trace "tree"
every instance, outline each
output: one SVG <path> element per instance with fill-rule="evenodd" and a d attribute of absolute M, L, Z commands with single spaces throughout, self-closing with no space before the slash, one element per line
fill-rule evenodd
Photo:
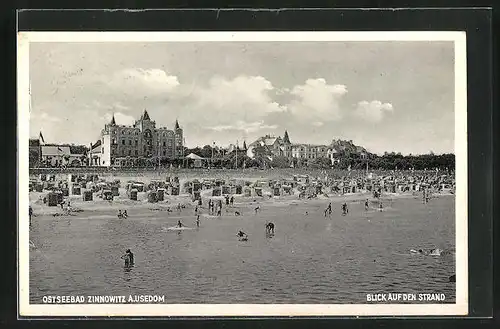
<path fill-rule="evenodd" d="M 292 163 L 290 159 L 286 157 L 282 156 L 274 156 L 271 161 L 270 164 L 272 167 L 277 168 L 288 168 L 290 167 Z"/>
<path fill-rule="evenodd" d="M 331 160 L 325 157 L 317 157 L 319 158 L 315 158 L 312 162 L 311 160 L 311 166 L 314 168 L 323 169 L 327 169 L 331 167 Z"/>
<path fill-rule="evenodd" d="M 211 158 L 212 156 L 212 147 L 209 145 L 205 145 L 200 151 L 200 156 L 206 158 Z"/>

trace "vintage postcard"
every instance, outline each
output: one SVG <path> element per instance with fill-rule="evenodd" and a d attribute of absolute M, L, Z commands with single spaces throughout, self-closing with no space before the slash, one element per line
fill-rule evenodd
<path fill-rule="evenodd" d="M 19 200 L 18 237 L 19 316 L 355 316 L 462 315 L 468 314 L 466 33 L 462 32 L 87 32 L 22 32 L 18 33 L 18 164 Z"/>

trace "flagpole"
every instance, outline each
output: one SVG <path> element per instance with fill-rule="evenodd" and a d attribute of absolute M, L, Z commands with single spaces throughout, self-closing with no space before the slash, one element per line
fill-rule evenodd
<path fill-rule="evenodd" d="M 238 158 L 238 139 L 236 142 L 236 156 L 235 160 L 236 158 L 235 169 L 239 168 L 238 167 L 238 160 L 237 162 Z"/>
<path fill-rule="evenodd" d="M 215 146 L 215 142 L 214 140 L 212 145 L 211 160 L 211 167 L 210 165 L 211 169 L 213 166 L 214 150 Z"/>

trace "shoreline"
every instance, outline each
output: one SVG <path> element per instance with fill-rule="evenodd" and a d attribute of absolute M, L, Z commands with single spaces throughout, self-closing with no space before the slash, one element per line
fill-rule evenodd
<path fill-rule="evenodd" d="M 171 208 L 172 213 L 177 213 L 176 207 L 180 203 L 184 210 L 192 210 L 197 206 L 197 202 L 192 200 L 191 194 L 181 194 L 177 196 L 166 195 L 164 201 L 154 202 L 148 202 L 147 197 L 147 192 L 139 192 L 137 201 L 127 199 L 125 191 L 120 191 L 120 196 L 111 201 L 104 200 L 97 197 L 92 201 L 83 201 L 82 196 L 76 195 L 71 195 L 67 198 L 71 203 L 71 211 L 68 212 L 66 207 L 63 209 L 59 206 L 50 207 L 43 203 L 43 197 L 49 192 L 30 192 L 30 200 L 34 213 L 34 217 L 49 216 L 71 217 L 82 213 L 91 212 L 113 211 L 137 209 L 143 211 L 166 211 Z M 374 198 L 370 192 L 361 192 L 342 195 L 331 195 L 327 196 L 321 195 L 311 199 L 303 198 L 299 198 L 295 195 L 289 195 L 276 197 L 256 196 L 244 196 L 241 194 L 234 194 L 234 206 L 226 206 L 224 203 L 225 208 L 232 208 L 247 207 L 251 205 L 264 205 L 267 207 L 278 207 L 289 206 L 293 204 L 309 204 L 314 205 L 332 203 L 335 205 L 345 202 L 349 204 L 361 203 L 368 199 L 371 202 L 384 202 L 402 199 L 420 199 L 422 196 L 409 193 L 395 193 L 393 194 L 385 193 L 378 199 Z M 203 206 L 200 209 L 202 214 L 206 208 L 206 204 L 209 199 L 214 200 L 224 200 L 224 196 L 212 197 L 209 189 L 202 191 Z M 436 194 L 432 197 L 450 197 L 454 194 Z"/>

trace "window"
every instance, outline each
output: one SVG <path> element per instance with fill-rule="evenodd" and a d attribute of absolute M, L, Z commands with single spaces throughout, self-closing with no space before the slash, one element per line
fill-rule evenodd
<path fill-rule="evenodd" d="M 136 157 L 138 154 L 138 150 L 136 148 L 135 153 Z"/>
<path fill-rule="evenodd" d="M 116 145 L 117 143 L 116 138 L 113 138 L 112 143 L 112 144 Z"/>
<path fill-rule="evenodd" d="M 164 149 L 163 154 L 164 157 L 166 155 L 166 151 Z"/>
<path fill-rule="evenodd" d="M 163 146 L 165 147 L 166 146 L 166 142 L 164 140 L 163 142 Z"/>
<path fill-rule="evenodd" d="M 122 145 L 125 145 L 125 141 L 126 140 L 122 139 Z"/>
<path fill-rule="evenodd" d="M 129 140 L 129 143 L 127 144 L 132 145 L 132 140 Z"/>
<path fill-rule="evenodd" d="M 131 155 L 132 151 L 130 149 L 128 152 L 129 157 Z"/>
<path fill-rule="evenodd" d="M 136 138 L 135 142 L 135 146 L 138 146 L 138 140 Z"/>
<path fill-rule="evenodd" d="M 125 150 L 123 148 L 122 153 L 123 157 L 125 154 Z"/>
<path fill-rule="evenodd" d="M 101 152 L 102 153 L 104 153 L 104 147 L 102 147 Z"/>

